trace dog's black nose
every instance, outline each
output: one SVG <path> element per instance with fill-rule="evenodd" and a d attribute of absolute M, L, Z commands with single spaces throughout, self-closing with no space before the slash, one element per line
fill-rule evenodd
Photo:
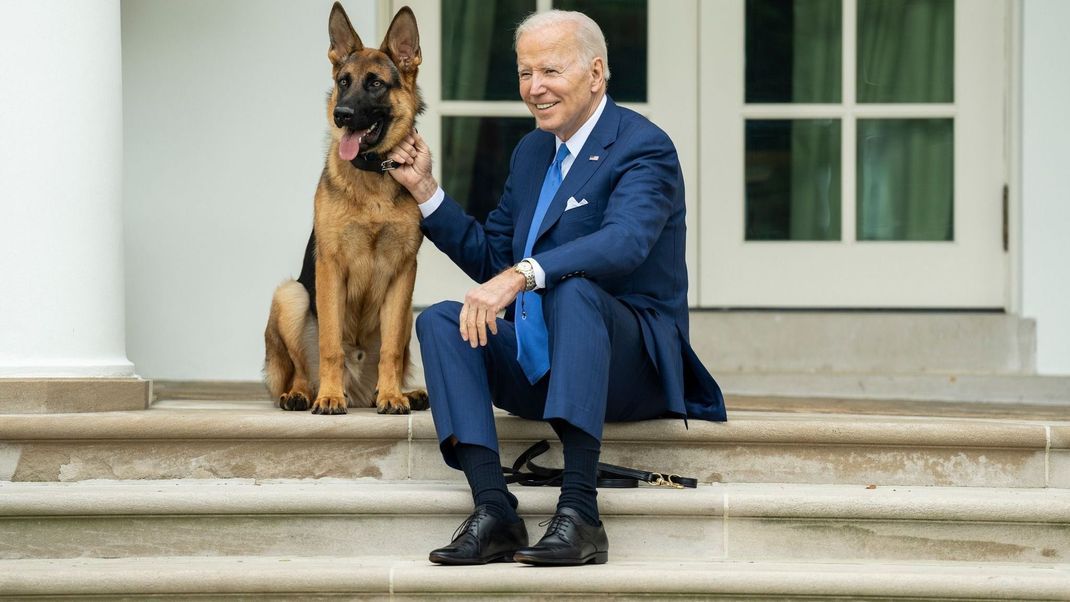
<path fill-rule="evenodd" d="M 343 127 L 349 124 L 354 115 L 354 109 L 347 107 L 337 107 L 334 111 L 334 120 L 337 127 Z"/>

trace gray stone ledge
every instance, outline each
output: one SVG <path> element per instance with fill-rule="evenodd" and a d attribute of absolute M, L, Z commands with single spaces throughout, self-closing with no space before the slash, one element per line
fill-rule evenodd
<path fill-rule="evenodd" d="M 0 378 L 0 414 L 44 414 L 98 412 L 140 410 L 146 409 L 151 399 L 151 381 L 133 377 L 129 378 L 36 378 L 30 379 Z"/>
<path fill-rule="evenodd" d="M 174 558 L 145 558 L 0 561 L 0 590 L 5 596 L 254 594 L 293 595 L 324 593 L 377 594 L 399 597 L 448 594 L 517 599 L 544 599 L 550 595 L 661 595 L 795 597 L 902 597 L 955 599 L 1070 600 L 1070 568 L 1061 564 L 1042 568 L 991 563 L 895 564 L 868 563 L 846 564 L 820 564 L 769 562 L 685 562 L 627 561 L 598 566 L 534 569 L 522 565 L 502 564 L 471 567 L 438 567 L 425 561 L 390 558 L 280 557 Z"/>
<path fill-rule="evenodd" d="M 1056 425 L 1051 427 L 1051 447 L 1054 449 L 1070 449 L 1070 426 L 1064 426 Z"/>
<path fill-rule="evenodd" d="M 725 393 L 732 396 L 859 400 L 888 401 L 960 402 L 966 405 L 976 402 L 1009 406 L 1020 404 L 1050 405 L 1065 408 L 1070 420 L 1070 376 L 1013 375 L 993 374 L 917 374 L 859 373 L 738 372 L 728 371 L 715 374 Z"/>
<path fill-rule="evenodd" d="M 1070 525 L 1070 489 L 1025 489 L 974 487 L 969 488 L 947 487 L 879 486 L 872 489 L 862 486 L 787 484 L 729 484 L 723 486 L 726 507 L 730 518 L 745 517 L 826 519 L 899 520 L 930 520 L 935 521 L 1053 523 Z"/>
<path fill-rule="evenodd" d="M 86 481 L 71 483 L 0 483 L 0 517 L 153 515 L 360 514 L 465 514 L 471 510 L 471 495 L 463 483 L 361 480 L 217 480 L 198 479 L 166 481 Z M 701 485 L 696 489 L 675 490 L 645 486 L 635 489 L 600 489 L 598 503 L 604 515 L 691 516 L 721 517 L 728 506 L 728 518 L 757 517 L 771 518 L 962 521 L 967 522 L 1025 522 L 1070 524 L 1070 489 L 1035 489 L 881 486 L 869 490 L 863 486 L 754 483 Z M 538 514 L 552 513 L 557 501 L 557 489 L 511 486 L 526 510 Z"/>
<path fill-rule="evenodd" d="M 931 373 L 954 374 L 1031 374 L 1035 372 L 1036 335 L 1034 321 L 1007 314 L 978 312 L 772 311 L 692 311 L 690 317 L 691 341 L 698 355 L 713 374 L 740 371 L 895 373 L 906 374 Z"/>
<path fill-rule="evenodd" d="M 1043 424 L 1009 421 L 972 421 L 907 417 L 783 414 L 764 412 L 734 412 L 728 422 L 718 423 L 696 420 L 689 420 L 686 426 L 679 418 L 635 423 L 618 423 L 605 426 L 605 439 L 627 441 L 697 443 L 754 443 L 854 445 L 901 445 L 935 447 L 987 447 L 1043 449 L 1048 441 Z M 542 423 L 504 416 L 497 420 L 499 438 L 518 440 L 545 438 L 552 431 Z M 436 439 L 434 426 L 430 416 L 416 415 L 413 420 L 413 439 Z"/>
<path fill-rule="evenodd" d="M 471 512 L 472 498 L 468 488 L 462 483 L 322 480 L 257 481 L 253 480 L 198 480 L 167 481 L 86 481 L 71 483 L 0 483 L 0 517 L 176 515 L 340 514 L 383 515 L 429 514 L 462 516 Z M 723 494 L 719 487 L 703 487 L 683 491 L 651 488 L 599 491 L 600 512 L 613 515 L 644 515 L 652 512 L 660 516 L 720 516 Z M 512 485 L 512 489 L 522 501 L 526 511 L 538 514 L 553 514 L 559 491 L 555 488 L 528 488 Z"/>
<path fill-rule="evenodd" d="M 843 416 L 736 412 L 728 422 L 719 424 L 691 419 L 687 429 L 682 420 L 674 419 L 606 425 L 605 440 L 672 443 L 770 443 L 794 445 L 865 445 L 1048 450 L 1049 442 L 1047 426 L 1040 422 L 868 416 Z M 380 416 L 372 409 L 357 409 L 344 416 L 319 416 L 308 413 L 276 412 L 249 412 L 234 410 L 114 412 L 92 414 L 6 415 L 0 422 L 0 441 L 54 440 L 220 440 L 293 439 L 402 440 L 410 440 L 437 440 L 431 416 L 427 411 L 407 416 Z M 499 411 L 496 421 L 500 440 L 525 441 L 554 437 L 546 423 L 515 418 Z M 1066 445 L 1064 431 L 1060 430 L 1059 443 Z"/>

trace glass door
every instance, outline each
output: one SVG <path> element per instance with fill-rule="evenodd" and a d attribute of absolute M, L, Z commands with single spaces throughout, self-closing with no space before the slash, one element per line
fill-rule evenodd
<path fill-rule="evenodd" d="M 519 97 L 515 54 L 512 47 L 514 28 L 531 12 L 553 8 L 582 11 L 599 23 L 607 39 L 611 76 L 607 90 L 615 102 L 644 114 L 668 133 L 677 147 L 689 192 L 688 228 L 695 234 L 699 218 L 692 199 L 697 199 L 698 149 L 696 119 L 698 97 L 697 0 L 663 4 L 648 0 L 409 0 L 392 4 L 393 11 L 406 3 L 414 10 L 420 29 L 423 60 L 418 81 L 428 108 L 416 125 L 433 152 L 435 176 L 448 193 L 481 221 L 496 206 L 503 190 L 512 149 L 522 136 L 534 129 L 534 121 Z M 415 306 L 426 306 L 444 299 L 460 299 L 474 284 L 428 241 L 421 249 L 414 299 Z M 697 303 L 698 240 L 692 233 L 688 248 L 691 303 Z"/>
<path fill-rule="evenodd" d="M 1006 258 L 1003 247 L 1005 3 L 1000 0 L 713 0 L 700 3 L 700 40 L 702 194 L 700 304 L 718 307 L 835 307 L 1000 308 L 1006 304 Z"/>

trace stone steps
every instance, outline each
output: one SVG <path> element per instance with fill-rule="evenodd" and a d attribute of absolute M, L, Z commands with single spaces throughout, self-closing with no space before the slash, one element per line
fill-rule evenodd
<path fill-rule="evenodd" d="M 0 599 L 54 599 L 75 595 L 78 599 L 155 600 L 196 596 L 200 599 L 334 600 L 339 599 L 465 599 L 526 600 L 609 598 L 616 600 L 685 599 L 781 600 L 785 599 L 918 600 L 1070 600 L 1070 567 L 1060 565 L 1037 567 L 988 564 L 819 564 L 661 561 L 657 562 L 623 561 L 597 566 L 554 568 L 501 564 L 472 567 L 438 567 L 419 561 L 388 557 L 284 557 L 86 559 L 0 561 Z"/>
<path fill-rule="evenodd" d="M 0 599 L 392 599 L 540 599 L 603 597 L 618 599 L 876 599 L 1070 600 L 1070 422 L 1061 382 L 1030 380 L 1029 404 L 1014 403 L 1012 382 L 978 413 L 976 402 L 948 395 L 938 417 L 923 415 L 931 402 L 906 395 L 852 397 L 835 393 L 855 385 L 841 380 L 811 396 L 781 397 L 769 376 L 733 385 L 751 393 L 730 399 L 731 421 L 721 424 L 667 420 L 607 426 L 603 461 L 698 477 L 703 484 L 696 490 L 600 490 L 599 501 L 612 544 L 609 565 L 550 569 L 503 564 L 480 567 L 436 567 L 426 561 L 427 551 L 444 543 L 472 506 L 462 475 L 442 465 L 430 413 L 382 417 L 367 409 L 333 417 L 277 411 L 265 400 L 243 395 L 206 399 L 162 399 L 147 411 L 0 416 Z M 506 462 L 536 440 L 555 438 L 548 426 L 499 413 L 496 420 Z M 514 487 L 533 538 L 556 503 L 555 489 Z M 556 450 L 537 460 L 544 466 L 561 466 Z"/>
<path fill-rule="evenodd" d="M 430 413 L 422 412 L 407 416 L 379 416 L 372 410 L 353 410 L 348 415 L 331 417 L 275 411 L 267 401 L 158 401 L 149 411 L 82 414 L 6 415 L 0 421 L 0 481 L 73 481 L 95 479 L 257 478 L 261 479 L 368 478 L 387 480 L 461 480 L 461 475 L 442 464 Z M 735 411 L 728 423 L 669 420 L 607 425 L 602 461 L 695 477 L 705 483 L 796 483 L 965 487 L 1070 488 L 1070 421 L 1052 420 L 949 418 Z M 508 462 L 534 441 L 555 438 L 547 425 L 498 413 L 497 424 L 504 459 Z M 559 466 L 560 458 L 548 453 L 539 463 Z"/>
<path fill-rule="evenodd" d="M 1070 489 L 1011 489 L 772 484 L 717 484 L 684 491 L 652 487 L 599 490 L 599 501 L 615 559 L 756 562 L 970 562 L 1070 564 Z M 0 483 L 0 559 L 101 557 L 228 556 L 395 556 L 408 559 L 423 559 L 430 550 L 443 544 L 471 509 L 471 497 L 464 483 L 319 480 L 289 481 L 219 480 L 177 481 L 90 481 L 74 483 Z M 533 541 L 542 535 L 538 523 L 554 512 L 557 489 L 514 486 Z"/>

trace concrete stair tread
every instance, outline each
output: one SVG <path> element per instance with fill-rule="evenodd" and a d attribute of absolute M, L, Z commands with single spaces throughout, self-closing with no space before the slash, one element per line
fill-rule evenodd
<path fill-rule="evenodd" d="M 1027 566 L 990 563 L 839 563 L 615 561 L 599 566 L 548 568 L 505 563 L 472 567 L 439 567 L 421 559 L 394 557 L 233 557 L 175 557 L 157 558 L 0 560 L 0 596 L 88 595 L 109 596 L 244 594 L 248 595 L 347 594 L 392 596 L 455 595 L 521 598 L 560 595 L 666 595 L 791 597 L 798 596 L 898 597 L 961 599 L 1070 600 L 1070 565 Z"/>
<path fill-rule="evenodd" d="M 735 372 L 718 373 L 718 381 L 731 397 L 771 397 L 790 398 L 910 401 L 938 401 L 971 403 L 1046 404 L 1070 409 L 1070 376 L 1055 376 L 1028 374 L 955 374 L 809 372 Z"/>
<path fill-rule="evenodd" d="M 0 482 L 0 517 L 121 515 L 332 514 L 393 515 L 425 514 L 465 516 L 471 509 L 471 497 L 466 485 L 458 482 L 319 479 L 252 480 L 248 479 L 186 479 L 174 480 L 47 482 L 28 483 Z M 603 515 L 724 517 L 728 518 L 767 517 L 814 519 L 929 520 L 1014 523 L 1027 522 L 1070 524 L 1070 489 L 1040 488 L 929 487 L 797 484 L 744 483 L 702 485 L 696 489 L 677 490 L 646 485 L 632 489 L 599 489 L 599 504 Z M 551 515 L 556 505 L 558 488 L 511 486 L 526 514 Z"/>
<path fill-rule="evenodd" d="M 252 439 L 268 437 L 370 439 L 436 439 L 431 413 L 419 412 L 403 416 L 380 415 L 370 408 L 351 409 L 343 416 L 319 416 L 306 412 L 270 411 L 269 401 L 225 402 L 215 405 L 209 402 L 184 402 L 180 405 L 157 402 L 150 411 L 128 412 L 103 412 L 90 414 L 6 415 L 0 423 L 0 440 L 39 439 L 154 439 L 159 438 Z M 957 418 L 756 412 L 735 412 L 728 422 L 718 423 L 696 420 L 664 419 L 632 423 L 607 424 L 604 439 L 634 441 L 751 441 L 797 443 L 884 443 L 930 445 L 990 445 L 1001 447 L 1070 447 L 1070 420 L 1037 421 L 1014 419 Z M 543 422 L 522 419 L 495 409 L 499 438 L 530 441 L 554 436 L 551 429 Z"/>
<path fill-rule="evenodd" d="M 225 409 L 212 409 L 212 402 L 172 402 L 189 406 L 159 405 L 148 411 L 39 415 L 5 415 L 0 422 L 0 481 L 66 481 L 96 479 L 258 478 L 266 479 L 306 478 L 460 480 L 460 475 L 442 463 L 431 413 L 420 412 L 405 416 L 377 415 L 373 409 L 355 409 L 340 417 L 272 410 L 268 401 L 229 401 Z M 881 485 L 1070 488 L 1070 421 L 757 412 L 734 412 L 726 423 L 672 419 L 606 425 L 602 458 L 605 462 L 697 477 L 701 483 L 734 482 L 876 484 Z M 556 438 L 547 424 L 497 412 L 496 423 L 503 459 L 507 464 L 535 440 Z M 559 444 L 539 463 L 560 467 Z M 259 410 L 233 409 L 237 402 Z"/>
<path fill-rule="evenodd" d="M 716 375 L 725 393 L 730 414 L 743 411 L 837 414 L 859 414 L 940 417 L 1050 420 L 1065 420 L 1070 414 L 1070 376 L 1048 376 L 1017 374 L 959 374 L 736 371 L 718 371 Z M 248 402 L 270 401 L 261 382 L 172 381 L 154 381 L 153 386 L 157 406 L 182 407 L 198 401 L 210 402 L 214 407 L 241 409 L 271 409 L 269 404 Z"/>
<path fill-rule="evenodd" d="M 987 562 L 1044 565 L 1070 562 L 1070 490 L 915 487 L 879 487 L 797 484 L 727 484 L 680 490 L 650 487 L 599 490 L 599 502 L 616 560 L 655 559 L 809 562 L 873 561 L 877 562 L 932 561 Z M 0 483 L 0 559 L 112 557 L 325 555 L 362 556 L 377 553 L 403 557 L 420 556 L 444 543 L 473 505 L 466 485 L 458 482 L 347 480 L 188 480 L 172 481 L 87 481 L 72 483 Z M 513 486 L 532 542 L 542 535 L 540 522 L 555 511 L 558 489 Z"/>
<path fill-rule="evenodd" d="M 830 407 L 818 412 L 804 406 L 793 406 L 783 412 L 767 409 L 738 409 L 731 412 L 729 423 L 741 420 L 766 422 L 773 421 L 811 421 L 854 422 L 860 420 L 871 422 L 910 423 L 922 423 L 937 420 L 943 422 L 964 422 L 1027 424 L 1043 424 L 1070 426 L 1070 402 L 1065 406 L 1052 406 L 1060 408 L 1060 412 L 1053 417 L 1032 418 L 1012 415 L 1008 416 L 991 415 L 984 412 L 974 415 L 963 406 L 962 416 L 916 415 L 897 413 L 883 401 L 884 413 L 876 411 L 877 407 L 870 407 L 868 411 L 853 413 L 849 407 L 833 413 Z M 154 402 L 148 409 L 153 412 L 165 412 L 169 414 L 182 414 L 196 412 L 211 412 L 223 415 L 254 412 L 283 416 L 315 416 L 308 412 L 296 413 L 283 413 L 270 401 L 254 399 L 204 399 L 200 400 L 162 400 Z M 390 416 L 380 416 L 369 409 L 361 408 L 351 408 L 348 415 L 372 415 L 388 421 L 406 417 Z M 498 418 L 508 418 L 526 422 L 532 422 L 511 416 L 506 412 L 496 408 L 495 412 Z M 418 421 L 426 413 L 418 412 L 409 416 Z M 129 414 L 132 412 L 112 412 L 109 414 Z M 672 419 L 665 421 L 674 423 L 681 421 Z M 787 405 L 791 402 L 785 398 L 776 398 L 784 400 Z M 691 425 L 703 421 L 691 421 Z M 315 419 L 330 418 L 316 416 Z"/>

